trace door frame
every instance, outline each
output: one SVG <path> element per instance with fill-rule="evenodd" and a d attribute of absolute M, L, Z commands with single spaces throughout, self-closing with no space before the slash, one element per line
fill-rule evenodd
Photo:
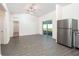
<path fill-rule="evenodd" d="M 43 29 L 43 25 L 44 23 L 43 22 L 48 21 L 53 21 L 51 20 L 46 20 L 42 22 L 42 29 L 42 33 L 44 36 Z M 48 23 L 47 25 L 47 32 L 48 32 Z M 52 37 L 53 35 L 53 30 L 52 32 Z M 47 36 L 49 36 L 48 33 L 47 33 Z M 53 29 L 53 24 L 52 27 Z M 53 23 L 54 22 L 52 22 L 52 23 Z"/>
<path fill-rule="evenodd" d="M 14 25 L 16 25 L 14 23 L 17 22 L 18 22 L 18 28 L 19 30 L 19 21 L 13 21 L 13 33 L 13 37 L 15 37 L 14 34 L 14 27 L 15 29 Z M 18 36 L 20 35 L 18 30 Z"/>

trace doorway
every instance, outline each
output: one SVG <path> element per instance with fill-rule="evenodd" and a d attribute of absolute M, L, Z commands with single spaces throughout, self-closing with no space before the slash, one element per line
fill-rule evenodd
<path fill-rule="evenodd" d="M 52 37 L 52 20 L 46 20 L 48 21 L 43 21 L 43 35 L 49 36 Z"/>
<path fill-rule="evenodd" d="M 13 37 L 15 37 L 19 36 L 19 21 L 13 21 Z"/>

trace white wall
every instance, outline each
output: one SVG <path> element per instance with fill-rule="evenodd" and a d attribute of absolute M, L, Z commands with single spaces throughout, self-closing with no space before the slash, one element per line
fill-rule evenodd
<path fill-rule="evenodd" d="M 29 14 L 25 14 L 23 13 L 21 14 L 16 14 L 12 15 L 12 16 L 11 20 L 13 24 L 13 21 L 19 21 L 19 28 L 20 32 L 19 30 L 20 36 L 27 35 L 38 34 L 38 21 L 37 17 L 33 16 Z M 12 27 L 11 32 L 11 36 L 13 36 L 12 31 L 13 33 L 13 27 L 12 29 L 13 25 L 12 23 L 11 29 Z M 15 18 L 14 19 L 14 17 L 15 17 Z M 16 18 L 18 19 L 15 19 Z"/>
<path fill-rule="evenodd" d="M 12 18 L 12 14 L 10 17 L 10 37 L 13 37 L 13 25 Z"/>
<path fill-rule="evenodd" d="M 79 2 L 78 4 L 76 3 L 72 3 L 74 4 L 70 4 L 64 7 L 63 8 L 63 12 L 61 13 L 63 13 L 62 17 L 65 18 L 74 18 L 79 19 Z"/>
<path fill-rule="evenodd" d="M 62 13 L 63 9 L 62 5 L 58 4 L 56 4 L 56 20 L 58 20 L 62 19 Z"/>
<path fill-rule="evenodd" d="M 52 11 L 54 12 L 51 12 L 41 17 L 39 17 L 39 34 L 43 34 L 42 29 L 42 22 L 46 20 L 52 20 L 52 25 L 53 29 L 52 30 L 53 34 L 52 38 L 56 39 L 57 38 L 56 35 L 57 37 L 57 33 L 56 29 L 57 31 L 56 26 L 57 28 L 56 23 L 56 11 Z"/>
<path fill-rule="evenodd" d="M 76 3 L 72 3 L 74 4 L 70 4 L 67 6 L 63 7 L 63 12 L 62 10 L 63 15 L 62 13 L 62 18 L 71 18 L 78 19 L 79 20 L 79 2 L 78 4 Z M 78 24 L 79 25 L 79 22 L 78 20 Z M 79 26 L 78 25 L 78 28 L 79 28 Z"/>

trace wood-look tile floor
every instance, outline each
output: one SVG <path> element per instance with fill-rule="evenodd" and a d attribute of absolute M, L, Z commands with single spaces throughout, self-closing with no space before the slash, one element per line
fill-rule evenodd
<path fill-rule="evenodd" d="M 78 56 L 79 54 L 79 49 L 72 49 L 61 45 L 56 43 L 57 42 L 53 39 L 45 36 L 39 35 L 31 35 L 29 36 L 24 36 L 12 38 L 11 39 L 9 43 L 10 44 L 3 45 L 2 43 L 1 47 L 2 55 L 5 56 Z"/>

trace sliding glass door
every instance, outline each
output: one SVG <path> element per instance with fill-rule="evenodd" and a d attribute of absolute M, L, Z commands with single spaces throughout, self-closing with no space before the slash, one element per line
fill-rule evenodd
<path fill-rule="evenodd" d="M 50 23 L 48 23 L 48 29 L 47 27 L 48 33 L 48 35 L 52 36 L 52 24 Z"/>
<path fill-rule="evenodd" d="M 46 35 L 47 33 L 47 24 L 43 24 L 43 34 Z"/>
<path fill-rule="evenodd" d="M 52 36 L 52 20 L 47 20 L 49 21 L 43 21 L 43 35 Z"/>

